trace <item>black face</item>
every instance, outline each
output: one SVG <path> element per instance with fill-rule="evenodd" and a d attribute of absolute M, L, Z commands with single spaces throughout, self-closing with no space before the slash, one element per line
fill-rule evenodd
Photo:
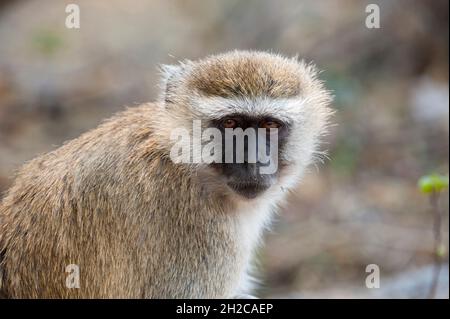
<path fill-rule="evenodd" d="M 234 114 L 213 121 L 212 125 L 222 131 L 222 163 L 213 165 L 222 175 L 226 177 L 227 185 L 236 193 L 246 198 L 254 198 L 269 188 L 275 181 L 278 175 L 278 169 L 274 171 L 268 166 L 273 165 L 278 168 L 279 164 L 279 155 L 282 149 L 288 134 L 288 123 L 285 123 L 278 119 L 271 117 L 250 117 L 246 115 Z M 226 147 L 227 131 L 236 134 L 243 131 L 249 133 L 254 132 L 254 139 L 245 134 L 232 136 L 232 149 Z M 268 156 L 259 156 L 258 151 L 262 151 L 261 146 L 265 144 L 265 154 Z M 276 148 L 273 143 L 278 143 Z"/>

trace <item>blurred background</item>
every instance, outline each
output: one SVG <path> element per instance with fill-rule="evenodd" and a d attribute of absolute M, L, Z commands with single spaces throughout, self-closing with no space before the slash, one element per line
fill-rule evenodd
<path fill-rule="evenodd" d="M 0 4 L 0 192 L 4 193 L 12 182 L 15 170 L 38 154 L 49 151 L 95 126 L 112 114 L 129 106 L 154 100 L 157 93 L 159 63 L 174 63 L 184 58 L 195 59 L 209 54 L 235 49 L 258 49 L 294 55 L 316 63 L 324 72 L 320 75 L 335 95 L 336 124 L 327 140 L 330 160 L 311 170 L 278 217 L 258 255 L 260 286 L 258 295 L 268 297 L 305 298 L 424 298 L 428 293 L 434 259 L 433 240 L 433 220 L 427 197 L 417 189 L 419 176 L 433 172 L 447 175 L 449 168 L 449 1 L 404 0 L 382 1 L 336 0 L 323 1 L 273 0 L 146 1 L 142 0 L 74 1 L 40 0 L 2 0 Z M 440 206 L 444 216 L 442 228 L 445 249 L 437 297 L 448 298 L 448 191 L 440 196 Z M 81 29 L 65 29 L 65 6 L 70 3 L 79 4 L 81 12 Z M 366 6 L 370 3 L 379 4 L 381 29 L 365 28 Z M 380 289 L 368 289 L 365 284 L 367 264 L 377 264 L 380 269 Z"/>

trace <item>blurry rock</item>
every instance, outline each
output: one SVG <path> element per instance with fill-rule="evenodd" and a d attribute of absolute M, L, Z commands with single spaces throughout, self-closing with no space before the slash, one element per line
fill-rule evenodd
<path fill-rule="evenodd" d="M 415 120 L 422 123 L 430 125 L 434 125 L 437 123 L 446 123 L 448 128 L 449 108 L 449 88 L 448 83 L 443 83 L 437 82 L 430 78 L 425 77 L 420 79 L 416 85 L 411 87 L 411 93 L 410 97 L 411 109 L 412 114 Z"/>

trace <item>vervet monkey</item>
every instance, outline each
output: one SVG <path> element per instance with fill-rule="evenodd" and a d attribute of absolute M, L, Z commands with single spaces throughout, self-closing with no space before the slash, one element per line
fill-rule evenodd
<path fill-rule="evenodd" d="M 158 101 L 129 109 L 55 150 L 31 161 L 22 168 L 0 207 L 0 292 L 7 298 L 231 298 L 251 293 L 250 269 L 253 252 L 260 241 L 262 232 L 289 189 L 296 186 L 304 170 L 315 158 L 320 140 L 326 129 L 330 113 L 330 95 L 318 77 L 314 67 L 296 59 L 264 52 L 234 51 L 195 61 L 185 61 L 175 66 L 163 67 L 162 93 Z M 233 162 L 229 163 L 174 163 L 170 154 L 177 141 L 173 139 L 173 131 L 182 128 L 191 132 L 195 120 L 200 120 L 203 128 L 214 127 L 223 133 L 225 129 L 250 128 L 276 129 L 278 170 L 270 174 L 262 174 L 257 170 L 268 163 Z M 78 266 L 79 283 L 72 287 L 67 285 L 67 265 Z M 246 142 L 245 153 L 250 145 Z"/>

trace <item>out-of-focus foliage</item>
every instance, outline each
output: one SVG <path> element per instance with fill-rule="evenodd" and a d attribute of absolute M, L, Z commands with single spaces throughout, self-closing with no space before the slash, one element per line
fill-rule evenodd
<path fill-rule="evenodd" d="M 420 178 L 418 182 L 418 185 L 421 191 L 424 193 L 440 192 L 448 188 L 449 182 L 449 177 L 436 174 L 430 174 L 432 175 L 427 175 Z"/>
<path fill-rule="evenodd" d="M 63 41 L 62 37 L 55 33 L 51 31 L 43 30 L 39 30 L 34 37 L 34 43 L 37 50 L 42 53 L 47 55 L 51 55 L 55 53 L 58 49 L 62 47 Z"/>

